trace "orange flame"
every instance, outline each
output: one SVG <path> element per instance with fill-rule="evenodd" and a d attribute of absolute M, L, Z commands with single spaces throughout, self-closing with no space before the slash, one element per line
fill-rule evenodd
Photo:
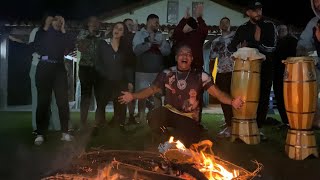
<path fill-rule="evenodd" d="M 239 171 L 235 170 L 231 171 L 229 171 L 224 167 L 220 164 L 216 163 L 214 157 L 213 153 L 209 154 L 208 154 L 203 151 L 209 147 L 210 149 L 212 145 L 212 142 L 207 140 L 194 145 L 193 146 L 196 150 L 188 149 L 179 141 L 180 140 L 174 141 L 174 137 L 170 136 L 169 143 L 176 143 L 176 147 L 180 150 L 185 151 L 187 150 L 190 151 L 193 157 L 194 162 L 197 162 L 195 166 L 198 170 L 204 174 L 209 180 L 230 180 L 239 176 Z M 200 146 L 208 146 L 199 151 L 198 153 L 197 148 Z"/>

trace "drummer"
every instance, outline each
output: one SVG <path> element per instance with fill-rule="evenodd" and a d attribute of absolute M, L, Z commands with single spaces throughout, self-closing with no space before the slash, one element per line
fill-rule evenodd
<path fill-rule="evenodd" d="M 198 121 L 200 113 L 199 101 L 203 90 L 207 90 L 209 94 L 216 97 L 222 103 L 231 105 L 238 110 L 244 103 L 240 97 L 233 99 L 227 94 L 219 90 L 213 82 L 211 78 L 207 73 L 191 70 L 191 64 L 193 60 L 192 52 L 190 47 L 186 45 L 182 45 L 177 49 L 175 58 L 177 62 L 177 66 L 172 67 L 159 73 L 151 86 L 135 93 L 121 92 L 124 94 L 118 98 L 121 103 L 128 103 L 135 99 L 144 99 L 162 90 L 166 90 L 165 97 L 165 105 L 150 111 L 147 117 L 148 123 L 152 131 L 156 137 L 167 134 L 167 127 L 171 127 L 174 128 L 174 136 L 183 142 L 187 146 L 197 142 L 200 140 L 201 127 Z"/>
<path fill-rule="evenodd" d="M 301 34 L 298 41 L 296 49 L 297 51 L 297 56 L 304 56 L 309 54 L 316 50 L 317 52 L 318 59 L 319 61 L 320 53 L 320 0 L 311 0 L 311 6 L 315 16 L 309 21 L 304 30 Z M 319 129 L 320 129 L 320 100 L 318 97 L 318 106 L 315 118 L 313 125 L 314 128 Z M 320 76 L 320 64 L 318 61 L 317 66 L 317 70 L 316 68 L 318 83 L 318 93 L 320 90 L 320 86 L 319 82 Z"/>
<path fill-rule="evenodd" d="M 262 15 L 262 6 L 261 2 L 257 1 L 251 1 L 246 8 L 245 14 L 250 18 L 249 21 L 243 24 L 238 28 L 234 37 L 228 47 L 229 52 L 236 52 L 238 45 L 245 47 L 255 48 L 259 50 L 262 54 L 266 55 L 266 60 L 262 64 L 261 69 L 260 90 L 260 94 L 259 103 L 257 111 L 257 124 L 260 129 L 262 124 L 265 120 L 267 115 L 269 102 L 269 98 L 272 84 L 272 79 L 273 75 L 272 70 L 272 56 L 276 46 L 277 37 L 277 32 L 274 24 L 270 21 L 264 19 Z M 264 133 L 260 130 L 261 140 L 266 140 Z"/>

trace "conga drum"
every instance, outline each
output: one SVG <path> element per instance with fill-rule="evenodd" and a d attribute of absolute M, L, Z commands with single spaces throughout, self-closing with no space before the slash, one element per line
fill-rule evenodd
<path fill-rule="evenodd" d="M 260 53 L 257 49 L 251 48 L 239 48 L 237 52 L 232 55 L 235 60 L 233 73 L 232 74 L 231 89 L 231 93 L 232 97 L 236 97 L 241 96 L 245 102 L 242 108 L 237 110 L 233 108 L 232 130 L 231 137 L 232 142 L 237 139 L 241 140 L 247 144 L 256 144 L 260 143 L 260 135 L 256 120 L 257 114 L 257 109 L 259 101 L 260 89 L 260 78 L 261 64 L 265 57 L 264 55 Z"/>
<path fill-rule="evenodd" d="M 318 154 L 315 136 L 312 127 L 313 122 L 317 106 L 317 85 L 316 72 L 313 57 L 290 57 L 283 61 L 285 65 L 284 80 L 284 100 L 286 111 L 288 117 L 290 128 L 287 133 L 287 135 L 285 147 L 285 151 L 290 158 L 296 160 L 302 160 L 313 154 L 314 156 L 318 157 Z"/>

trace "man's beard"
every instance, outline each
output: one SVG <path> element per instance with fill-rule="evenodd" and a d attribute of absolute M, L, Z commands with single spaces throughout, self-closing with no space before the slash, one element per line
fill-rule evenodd
<path fill-rule="evenodd" d="M 257 24 L 258 23 L 262 20 L 262 17 L 261 16 L 258 16 L 251 18 L 252 21 Z"/>

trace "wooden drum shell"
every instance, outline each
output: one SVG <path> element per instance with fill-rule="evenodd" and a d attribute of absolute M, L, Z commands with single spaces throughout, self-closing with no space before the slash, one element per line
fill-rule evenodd
<path fill-rule="evenodd" d="M 293 129 L 311 129 L 315 114 L 317 105 L 317 84 L 315 68 L 313 61 L 306 61 L 308 62 L 286 63 L 286 66 L 284 76 L 284 101 L 290 126 Z"/>
<path fill-rule="evenodd" d="M 290 158 L 296 160 L 302 160 L 306 158 L 311 155 L 318 157 L 318 154 L 315 136 L 312 127 L 313 122 L 317 106 L 317 93 L 318 95 L 317 87 L 317 83 L 316 72 L 314 62 L 311 57 L 290 57 L 286 60 L 282 62 L 285 64 L 284 81 L 284 101 L 290 127 L 288 131 L 286 140 L 285 151 Z"/>
<path fill-rule="evenodd" d="M 232 75 L 231 88 L 231 93 L 232 97 L 242 97 L 245 102 L 242 108 L 237 110 L 233 109 L 232 131 L 231 142 L 238 138 L 245 142 L 247 144 L 258 144 L 260 141 L 260 136 L 256 121 L 257 111 L 259 101 L 260 91 L 260 82 L 261 60 L 245 60 L 237 58 L 235 59 L 234 70 Z"/>

